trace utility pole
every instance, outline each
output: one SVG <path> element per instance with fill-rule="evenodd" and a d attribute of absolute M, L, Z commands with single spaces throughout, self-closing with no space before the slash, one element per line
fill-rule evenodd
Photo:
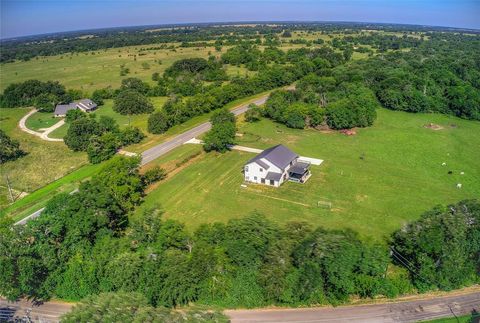
<path fill-rule="evenodd" d="M 13 196 L 13 194 L 9 179 L 8 174 L 4 177 L 6 177 L 6 182 L 10 197 L 11 202 L 12 204 L 15 200 Z"/>

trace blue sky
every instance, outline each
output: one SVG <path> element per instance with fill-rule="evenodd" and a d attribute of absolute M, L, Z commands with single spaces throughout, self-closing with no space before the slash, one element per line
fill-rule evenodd
<path fill-rule="evenodd" d="M 279 0 L 155 0 L 106 0 L 102 1 L 92 0 L 1 0 L 0 35 L 3 38 L 52 32 L 108 27 L 195 22 L 256 21 L 286 20 L 291 21 L 341 21 L 384 22 L 462 27 L 480 29 L 480 0 L 299 0 L 295 1 Z"/>

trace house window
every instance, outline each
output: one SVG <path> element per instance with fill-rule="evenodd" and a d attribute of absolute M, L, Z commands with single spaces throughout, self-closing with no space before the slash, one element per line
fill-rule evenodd
<path fill-rule="evenodd" d="M 270 180 L 270 185 L 274 186 L 275 183 L 274 180 Z"/>
<path fill-rule="evenodd" d="M 254 175 L 254 180 L 257 181 L 257 177 L 255 176 Z"/>
<path fill-rule="evenodd" d="M 245 172 L 248 172 L 249 169 L 248 166 L 245 166 Z"/>
<path fill-rule="evenodd" d="M 265 179 L 263 177 L 261 180 L 262 185 L 263 184 L 265 184 Z"/>
<path fill-rule="evenodd" d="M 263 168 L 260 168 L 260 172 L 263 172 Z"/>

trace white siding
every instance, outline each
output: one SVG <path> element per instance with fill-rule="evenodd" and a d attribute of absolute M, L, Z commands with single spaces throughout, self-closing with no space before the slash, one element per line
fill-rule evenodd
<path fill-rule="evenodd" d="M 269 181 L 265 180 L 265 183 L 262 183 L 262 179 L 264 179 L 269 171 L 280 173 L 280 169 L 263 158 L 261 161 L 270 166 L 266 169 L 255 162 L 250 163 L 244 166 L 244 175 L 245 181 L 261 184 L 266 184 L 270 186 Z M 275 182 L 275 186 L 279 186 L 279 182 Z"/>
<path fill-rule="evenodd" d="M 292 165 L 288 165 L 284 170 L 282 170 L 267 160 L 263 158 L 260 161 L 270 166 L 267 170 L 255 162 L 250 163 L 244 166 L 244 177 L 245 181 L 259 184 L 263 184 L 270 185 L 270 181 L 266 180 L 265 183 L 261 183 L 263 178 L 264 180 L 268 172 L 273 172 L 282 174 L 280 181 L 275 181 L 273 186 L 278 187 L 284 182 L 288 180 L 288 171 Z M 294 160 L 292 163 L 296 162 Z"/>

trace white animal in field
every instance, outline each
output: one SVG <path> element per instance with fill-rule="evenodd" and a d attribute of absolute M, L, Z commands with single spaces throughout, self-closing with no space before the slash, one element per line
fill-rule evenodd
<path fill-rule="evenodd" d="M 442 166 L 446 166 L 447 165 L 445 161 L 444 163 L 443 161 Z"/>
<path fill-rule="evenodd" d="M 463 170 L 461 173 L 460 171 L 460 175 L 464 175 L 464 174 Z"/>
<path fill-rule="evenodd" d="M 463 188 L 462 187 L 462 184 L 460 183 L 458 183 L 456 187 L 459 189 Z"/>

